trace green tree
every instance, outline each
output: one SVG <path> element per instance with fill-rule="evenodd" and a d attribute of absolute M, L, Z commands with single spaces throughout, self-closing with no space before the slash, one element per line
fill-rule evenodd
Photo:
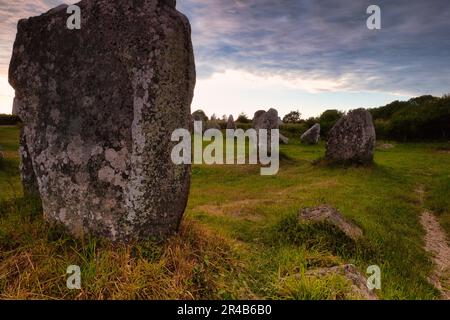
<path fill-rule="evenodd" d="M 283 119 L 283 122 L 286 123 L 296 124 L 301 123 L 301 114 L 298 109 L 297 111 L 292 111 L 286 115 L 285 116 Z"/>
<path fill-rule="evenodd" d="M 236 122 L 241 123 L 250 123 L 251 121 L 246 114 L 242 112 L 241 115 L 240 113 L 236 121 Z"/>
<path fill-rule="evenodd" d="M 193 119 L 196 121 L 201 121 L 205 123 L 208 122 L 208 118 L 204 111 L 202 110 L 196 110 L 192 115 Z"/>
<path fill-rule="evenodd" d="M 321 114 L 321 115 L 318 120 L 321 126 L 321 134 L 326 137 L 327 136 L 329 132 L 336 123 L 344 114 L 343 112 L 333 109 L 331 110 L 327 110 Z"/>

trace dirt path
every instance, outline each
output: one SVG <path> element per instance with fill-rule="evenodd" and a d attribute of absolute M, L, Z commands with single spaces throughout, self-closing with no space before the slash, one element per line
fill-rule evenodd
<path fill-rule="evenodd" d="M 426 211 L 421 214 L 420 222 L 426 232 L 425 239 L 425 249 L 432 255 L 435 268 L 429 279 L 432 284 L 441 292 L 443 299 L 450 300 L 450 248 L 447 241 L 445 232 L 440 225 L 436 217 L 430 212 Z M 418 193 L 421 205 L 423 205 L 424 199 L 424 191 L 422 187 L 415 191 Z"/>

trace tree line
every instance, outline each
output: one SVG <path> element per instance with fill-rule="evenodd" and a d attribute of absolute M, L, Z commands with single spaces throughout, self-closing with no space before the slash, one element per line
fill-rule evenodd
<path fill-rule="evenodd" d="M 385 140 L 404 141 L 450 140 L 450 95 L 445 95 L 442 97 L 436 97 L 429 95 L 425 95 L 405 101 L 395 101 L 384 106 L 376 108 L 368 109 L 372 115 L 378 139 Z M 338 110 L 332 109 L 324 112 L 319 116 L 306 119 L 302 119 L 300 110 L 292 111 L 283 118 L 283 124 L 280 129 L 288 136 L 297 136 L 317 123 L 321 125 L 321 136 L 326 139 L 329 132 L 335 124 L 345 113 Z M 252 121 L 244 118 L 246 124 Z"/>
<path fill-rule="evenodd" d="M 378 139 L 386 140 L 405 141 L 444 140 L 450 140 L 450 95 L 445 95 L 442 97 L 436 97 L 429 95 L 425 95 L 405 101 L 396 101 L 381 107 L 369 109 L 373 117 L 375 127 Z M 297 137 L 318 122 L 321 126 L 321 135 L 326 139 L 328 133 L 334 125 L 345 113 L 338 110 L 333 109 L 323 112 L 320 116 L 303 119 L 299 110 L 293 111 L 287 114 L 282 120 L 284 124 L 281 127 L 281 131 L 286 135 L 292 137 Z M 15 125 L 21 121 L 17 116 L 0 114 L 0 125 Z M 246 129 L 250 128 L 252 121 L 245 113 L 241 113 L 236 120 L 237 126 Z M 227 117 L 225 115 L 220 118 L 214 115 L 211 120 L 216 121 L 225 129 Z M 209 119 L 203 111 L 199 110 L 202 118 Z"/>

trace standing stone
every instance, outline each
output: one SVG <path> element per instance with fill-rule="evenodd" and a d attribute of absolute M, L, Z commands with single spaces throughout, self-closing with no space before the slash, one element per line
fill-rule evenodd
<path fill-rule="evenodd" d="M 285 144 L 285 145 L 289 144 L 289 138 L 288 138 L 282 134 L 280 132 L 279 135 L 280 143 Z"/>
<path fill-rule="evenodd" d="M 271 130 L 279 130 L 278 111 L 274 109 L 270 109 L 266 112 L 262 110 L 256 112 L 253 119 L 253 128 L 257 131 L 259 140 L 259 131 L 263 129 L 267 129 L 267 150 L 270 151 L 271 149 Z"/>
<path fill-rule="evenodd" d="M 66 25 L 68 13 L 59 7 L 40 16 L 19 21 L 10 69 L 9 80 L 16 92 L 16 111 L 23 121 L 26 140 L 22 146 L 26 150 L 35 173 L 43 205 L 45 219 L 65 225 L 73 235 L 82 236 L 87 233 L 122 241 L 137 238 L 165 238 L 177 230 L 186 206 L 190 184 L 190 165 L 175 166 L 171 160 L 171 150 L 178 142 L 171 142 L 172 131 L 179 128 L 189 129 L 191 104 L 195 82 L 195 70 L 189 23 L 186 17 L 175 9 L 175 1 L 151 0 L 134 1 L 84 0 L 78 4 L 82 12 L 81 30 L 67 30 Z"/>
<path fill-rule="evenodd" d="M 236 125 L 234 119 L 232 115 L 230 115 L 227 122 L 227 129 L 232 130 L 236 130 Z"/>
<path fill-rule="evenodd" d="M 25 132 L 24 127 L 22 127 L 20 133 L 19 153 L 20 157 L 20 166 L 19 166 L 24 196 L 39 196 L 39 188 L 32 161 L 27 145 Z M 13 103 L 13 107 L 12 114 L 18 117 L 18 101 L 16 97 Z"/>
<path fill-rule="evenodd" d="M 345 116 L 340 119 L 330 131 L 326 149 L 326 156 L 329 160 L 341 162 L 347 162 L 364 163 L 373 161 L 373 154 L 376 141 L 376 134 L 371 114 L 366 110 L 362 109 L 358 109 L 350 112 Z"/>
<path fill-rule="evenodd" d="M 301 137 L 301 141 L 305 144 L 313 145 L 314 144 L 318 144 L 320 139 L 320 133 L 321 129 L 320 124 L 315 124 L 315 125 L 305 132 Z"/>
<path fill-rule="evenodd" d="M 20 145 L 19 149 L 20 159 L 20 171 L 23 188 L 23 192 L 25 196 L 39 196 L 39 189 L 37 180 L 33 166 L 32 160 L 29 153 L 26 140 L 25 131 L 22 127 L 20 135 Z"/>
<path fill-rule="evenodd" d="M 260 124 L 262 118 L 266 113 L 266 111 L 262 110 L 258 110 L 260 111 L 255 112 L 252 122 L 252 126 L 256 131 L 257 129 L 257 128 L 262 126 L 262 124 Z"/>
<path fill-rule="evenodd" d="M 193 113 L 192 114 L 192 121 L 195 122 L 202 122 L 202 129 L 203 133 L 207 128 L 207 125 L 209 120 L 203 110 L 198 110 Z M 194 124 L 192 122 L 192 128 Z"/>
<path fill-rule="evenodd" d="M 289 144 L 289 138 L 288 138 L 282 134 L 281 133 L 280 131 L 279 135 L 280 139 L 280 143 L 285 144 L 285 145 Z M 284 123 L 280 117 L 278 117 L 278 127 L 282 126 L 283 124 L 284 126 Z"/>
<path fill-rule="evenodd" d="M 254 116 L 253 123 L 253 128 L 258 131 L 261 129 L 265 129 L 269 130 L 274 129 L 279 129 L 278 117 L 278 113 L 277 110 L 273 109 L 268 109 L 270 110 L 266 112 L 261 110 L 256 112 Z"/>

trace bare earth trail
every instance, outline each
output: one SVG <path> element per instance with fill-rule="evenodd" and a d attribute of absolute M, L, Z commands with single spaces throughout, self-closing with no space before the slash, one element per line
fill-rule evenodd
<path fill-rule="evenodd" d="M 441 293 L 443 299 L 450 300 L 450 248 L 447 241 L 446 235 L 435 215 L 428 211 L 424 211 L 421 215 L 420 221 L 426 233 L 425 238 L 425 250 L 432 255 L 435 266 L 434 271 L 429 280 Z M 424 191 L 422 186 L 415 191 L 418 193 L 421 205 L 423 205 Z"/>

